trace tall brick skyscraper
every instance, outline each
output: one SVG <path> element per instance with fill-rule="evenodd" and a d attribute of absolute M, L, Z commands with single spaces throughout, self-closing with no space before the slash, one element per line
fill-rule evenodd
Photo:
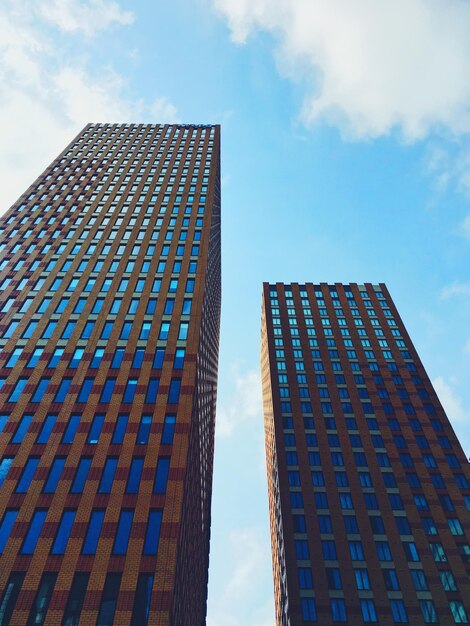
<path fill-rule="evenodd" d="M 94 125 L 89 124 L 0 220 L 0 625 L 100 626 L 199 625 L 205 624 L 220 305 L 220 166 L 218 126 Z"/>
<path fill-rule="evenodd" d="M 317 623 L 324 626 L 346 622 L 355 626 L 372 623 L 388 626 L 405 623 L 415 626 L 438 623 L 444 626 L 470 622 L 470 500 L 469 465 L 385 285 L 265 284 L 263 289 L 262 362 L 266 446 L 277 626 Z"/>

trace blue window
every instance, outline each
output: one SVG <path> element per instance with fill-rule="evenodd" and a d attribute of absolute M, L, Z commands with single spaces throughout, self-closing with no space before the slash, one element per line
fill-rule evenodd
<path fill-rule="evenodd" d="M 8 420 L 9 416 L 10 415 L 4 414 L 0 414 L 0 433 L 2 432 Z"/>
<path fill-rule="evenodd" d="M 139 336 L 139 339 L 143 339 L 145 340 L 149 338 L 151 327 L 151 322 L 143 322 Z"/>
<path fill-rule="evenodd" d="M 137 298 L 132 298 L 128 310 L 128 314 L 135 314 L 137 311 L 139 303 L 139 299 Z"/>
<path fill-rule="evenodd" d="M 70 444 L 72 443 L 78 428 L 79 422 L 80 424 L 81 414 L 72 414 L 70 418 L 66 429 L 63 436 L 62 441 L 63 444 Z"/>
<path fill-rule="evenodd" d="M 82 339 L 87 339 L 91 337 L 95 325 L 95 321 L 87 321 L 81 335 Z"/>
<path fill-rule="evenodd" d="M 21 419 L 18 425 L 14 435 L 11 441 L 14 444 L 18 444 L 22 442 L 25 435 L 30 425 L 33 418 L 33 414 L 24 414 Z"/>
<path fill-rule="evenodd" d="M 46 482 L 43 489 L 44 493 L 54 493 L 57 487 L 66 461 L 66 457 L 56 457 L 53 462 Z"/>
<path fill-rule="evenodd" d="M 99 313 L 102 309 L 104 302 L 104 298 L 97 298 L 94 304 L 92 311 L 92 313 L 96 313 L 95 314 Z"/>
<path fill-rule="evenodd" d="M 170 315 L 173 313 L 174 305 L 175 301 L 174 298 L 167 298 L 166 302 L 165 303 L 164 314 L 166 315 Z"/>
<path fill-rule="evenodd" d="M 153 368 L 157 369 L 161 369 L 163 364 L 165 351 L 164 349 L 157 349 L 155 353 L 154 359 L 153 362 Z"/>
<path fill-rule="evenodd" d="M 170 464 L 170 457 L 162 457 L 158 459 L 156 471 L 155 478 L 153 493 L 158 494 L 162 494 L 166 493 L 167 484 Z"/>
<path fill-rule="evenodd" d="M 48 442 L 51 433 L 55 424 L 58 415 L 50 414 L 47 415 L 42 427 L 42 428 L 36 441 L 36 443 L 40 444 L 44 444 Z"/>
<path fill-rule="evenodd" d="M 189 324 L 186 322 L 181 322 L 180 324 L 178 338 L 180 340 L 186 340 L 188 335 Z"/>
<path fill-rule="evenodd" d="M 177 378 L 172 378 L 170 383 L 170 387 L 168 397 L 168 403 L 173 404 L 178 403 L 180 394 L 181 384 L 181 379 Z"/>
<path fill-rule="evenodd" d="M 192 279 L 187 279 L 185 292 L 188 293 L 192 293 L 194 292 L 194 288 L 195 280 L 191 278 Z"/>
<path fill-rule="evenodd" d="M 100 403 L 109 403 L 111 400 L 116 380 L 117 379 L 111 378 L 107 378 L 100 398 Z"/>
<path fill-rule="evenodd" d="M 392 613 L 393 618 L 395 623 L 407 623 L 408 619 L 405 607 L 403 601 L 398 599 L 399 600 L 390 600 L 390 605 Z"/>
<path fill-rule="evenodd" d="M 172 445 L 173 443 L 174 434 L 176 421 L 176 416 L 172 414 L 169 414 L 165 416 L 162 433 L 161 444 L 166 445 Z"/>
<path fill-rule="evenodd" d="M 88 526 L 82 549 L 82 554 L 92 555 L 96 553 L 98 543 L 105 514 L 105 511 L 100 509 L 94 509 L 91 514 L 90 520 Z"/>
<path fill-rule="evenodd" d="M 34 551 L 47 515 L 47 510 L 36 510 L 33 516 L 26 536 L 24 540 L 21 548 L 20 553 L 25 554 L 32 554 Z"/>
<path fill-rule="evenodd" d="M 344 600 L 340 598 L 330 599 L 330 606 L 331 610 L 332 620 L 336 622 L 347 622 L 346 608 Z"/>
<path fill-rule="evenodd" d="M 69 339 L 71 337 L 75 327 L 76 323 L 75 321 L 68 321 L 61 336 L 61 338 L 65 339 Z"/>
<path fill-rule="evenodd" d="M 141 418 L 136 443 L 139 444 L 147 444 L 150 433 L 150 431 L 152 420 L 152 415 L 144 414 Z"/>
<path fill-rule="evenodd" d="M 4 482 L 8 474 L 10 468 L 13 462 L 13 457 L 4 457 L 0 462 L 0 487 Z"/>
<path fill-rule="evenodd" d="M 123 402 L 126 403 L 132 403 L 134 399 L 134 397 L 136 390 L 138 379 L 128 379 L 124 393 L 123 398 Z"/>
<path fill-rule="evenodd" d="M 91 425 L 87 439 L 87 443 L 92 444 L 97 444 L 100 436 L 105 417 L 105 414 L 96 414 Z"/>
<path fill-rule="evenodd" d="M 43 348 L 38 348 L 34 349 L 33 353 L 29 361 L 28 360 L 27 368 L 34 368 L 37 364 L 43 352 Z"/>
<path fill-rule="evenodd" d="M 17 402 L 20 398 L 27 384 L 28 380 L 27 378 L 19 378 L 14 389 L 13 390 L 8 399 L 8 402 Z"/>
<path fill-rule="evenodd" d="M 82 403 L 87 402 L 89 398 L 89 396 L 93 386 L 94 380 L 93 378 L 88 377 L 84 379 L 77 401 L 77 402 Z"/>
<path fill-rule="evenodd" d="M 11 368 L 15 365 L 19 358 L 22 352 L 22 348 L 15 348 L 13 352 L 11 354 L 9 359 L 5 365 L 5 367 L 10 368 Z"/>
<path fill-rule="evenodd" d="M 63 514 L 59 527 L 57 531 L 53 545 L 51 550 L 51 554 L 64 554 L 66 549 L 67 544 L 75 517 L 76 511 L 74 510 L 66 510 Z"/>
<path fill-rule="evenodd" d="M 41 378 L 40 381 L 37 386 L 34 394 L 31 400 L 31 402 L 40 402 L 43 398 L 48 387 L 50 380 L 50 378 Z"/>
<path fill-rule="evenodd" d="M 97 348 L 93 356 L 92 360 L 89 367 L 94 369 L 98 368 L 101 363 L 102 359 L 104 355 L 105 351 L 103 348 Z"/>
<path fill-rule="evenodd" d="M 86 302 L 86 298 L 79 298 L 79 299 L 76 304 L 74 309 L 74 313 L 82 313 L 85 307 Z M 72 282 L 76 281 L 74 287 L 78 284 L 78 280 L 74 279 Z M 69 291 L 73 291 L 73 289 L 68 289 Z"/>
<path fill-rule="evenodd" d="M 79 365 L 84 353 L 84 349 L 82 348 L 77 348 L 74 353 L 71 359 L 69 364 L 69 368 L 75 369 Z"/>
<path fill-rule="evenodd" d="M 133 510 L 123 510 L 121 513 L 116 533 L 113 549 L 113 554 L 123 555 L 126 554 L 131 531 L 134 512 Z"/>
<path fill-rule="evenodd" d="M 77 468 L 74 479 L 71 489 L 71 493 L 82 493 L 85 485 L 89 469 L 91 465 L 91 458 L 87 457 L 81 459 Z"/>
<path fill-rule="evenodd" d="M 161 288 L 161 279 L 155 279 L 152 286 L 152 292 L 155 293 L 159 293 Z"/>
<path fill-rule="evenodd" d="M 118 313 L 122 302 L 122 298 L 115 298 L 113 301 L 110 311 L 110 313 L 115 314 L 117 314 Z"/>
<path fill-rule="evenodd" d="M 111 365 L 112 370 L 113 369 L 119 369 L 122 363 L 125 351 L 124 349 L 117 348 L 115 352 Z"/>
<path fill-rule="evenodd" d="M 144 463 L 144 459 L 141 457 L 133 458 L 130 469 L 126 489 L 126 493 L 138 493 L 142 472 Z"/>
<path fill-rule="evenodd" d="M 145 401 L 147 403 L 155 403 L 157 399 L 159 384 L 159 378 L 150 378 L 149 381 Z"/>
<path fill-rule="evenodd" d="M 316 610 L 315 601 L 313 598 L 301 598 L 302 617 L 304 621 L 317 621 L 317 614 Z"/>
<path fill-rule="evenodd" d="M 115 457 L 109 457 L 106 461 L 99 486 L 98 493 L 110 493 L 112 486 L 113 481 L 118 462 L 118 459 Z"/>
<path fill-rule="evenodd" d="M 61 382 L 58 390 L 55 397 L 54 401 L 57 402 L 64 402 L 67 396 L 67 394 L 72 382 L 72 378 L 64 378 Z"/>
<path fill-rule="evenodd" d="M 107 321 L 104 326 L 101 335 L 101 339 L 109 339 L 109 336 L 110 338 L 113 327 L 113 322 L 111 321 Z"/>
<path fill-rule="evenodd" d="M 53 353 L 48 364 L 48 368 L 55 368 L 58 364 L 64 352 L 64 348 L 56 348 Z"/>
<path fill-rule="evenodd" d="M 361 599 L 361 607 L 362 617 L 365 622 L 377 622 L 377 616 L 374 602 L 370 599 Z"/>
<path fill-rule="evenodd" d="M 312 572 L 310 568 L 303 567 L 299 567 L 297 571 L 298 571 L 298 579 L 299 589 L 313 589 L 313 581 Z"/>
<path fill-rule="evenodd" d="M 39 463 L 39 458 L 33 457 L 34 458 L 29 458 L 25 466 L 20 479 L 18 482 L 15 492 L 19 493 L 26 493 L 31 483 Z"/>
<path fill-rule="evenodd" d="M 354 561 L 363 561 L 364 559 L 364 555 L 362 545 L 360 541 L 349 541 L 349 547 L 351 558 Z"/>
<path fill-rule="evenodd" d="M 42 337 L 46 339 L 47 339 L 53 336 L 52 335 L 57 325 L 57 322 L 53 321 L 52 321 L 47 324 L 47 325 L 43 333 Z"/>
<path fill-rule="evenodd" d="M 3 519 L 0 525 L 0 554 L 4 553 L 3 552 L 18 514 L 18 510 L 14 509 L 6 509 Z"/>
<path fill-rule="evenodd" d="M 157 300 L 153 298 L 151 300 L 150 298 L 147 304 L 146 313 L 148 315 L 152 315 L 155 313 Z"/>
<path fill-rule="evenodd" d="M 120 339 L 128 339 L 130 335 L 132 327 L 133 322 L 125 322 L 123 325 L 120 336 Z"/>
<path fill-rule="evenodd" d="M 116 423 L 114 431 L 112 440 L 112 444 L 122 444 L 124 439 L 125 434 L 129 417 L 128 414 L 119 414 Z"/>
<path fill-rule="evenodd" d="M 145 351 L 144 349 L 137 349 L 134 354 L 133 362 L 131 367 L 134 369 L 139 369 L 142 367 Z"/>
<path fill-rule="evenodd" d="M 182 369 L 184 365 L 185 353 L 185 349 L 183 348 L 178 348 L 175 353 L 174 361 L 173 365 L 174 369 Z"/>
<path fill-rule="evenodd" d="M 165 340 L 168 338 L 170 327 L 170 323 L 168 322 L 162 322 L 160 330 L 159 337 L 157 337 L 161 340 Z"/>
<path fill-rule="evenodd" d="M 22 336 L 24 338 L 30 338 L 33 334 L 37 326 L 37 322 L 35 321 L 33 321 L 29 323 Z"/>

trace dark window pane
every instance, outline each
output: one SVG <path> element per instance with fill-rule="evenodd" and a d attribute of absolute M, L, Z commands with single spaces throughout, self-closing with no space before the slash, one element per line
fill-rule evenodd
<path fill-rule="evenodd" d="M 90 519 L 87 531 L 82 548 L 82 553 L 90 555 L 96 553 L 98 543 L 102 525 L 105 514 L 105 510 L 93 510 Z"/>
<path fill-rule="evenodd" d="M 114 626 L 114 618 L 121 580 L 121 574 L 108 574 L 105 583 L 101 600 L 99 612 L 96 624 L 96 626 Z"/>
<path fill-rule="evenodd" d="M 40 585 L 28 619 L 27 626 L 38 626 L 44 624 L 51 597 L 57 577 L 57 573 L 45 573 L 42 577 Z"/>
<path fill-rule="evenodd" d="M 144 573 L 139 574 L 135 596 L 134 604 L 131 622 L 131 626 L 147 626 L 150 608 L 151 596 L 154 578 L 152 574 Z"/>

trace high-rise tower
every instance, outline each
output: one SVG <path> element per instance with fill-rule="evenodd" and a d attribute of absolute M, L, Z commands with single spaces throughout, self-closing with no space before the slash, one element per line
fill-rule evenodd
<path fill-rule="evenodd" d="M 220 127 L 196 125 L 117 125 L 89 124 L 0 220 L 0 625 L 100 625 L 201 625 L 205 623 L 209 550 L 211 494 L 220 307 Z"/>
<path fill-rule="evenodd" d="M 385 285 L 278 284 L 264 284 L 262 323 L 262 369 L 270 516 L 277 625 L 317 624 L 325 626 L 346 622 L 355 626 L 377 622 L 380 626 L 469 623 L 470 615 L 470 474 L 467 460 L 387 290 Z"/>

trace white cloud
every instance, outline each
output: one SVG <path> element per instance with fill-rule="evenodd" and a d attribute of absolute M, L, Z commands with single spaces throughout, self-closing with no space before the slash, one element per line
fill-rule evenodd
<path fill-rule="evenodd" d="M 77 36 L 72 43 L 61 37 L 50 37 L 50 27 L 76 31 L 78 35 L 91 35 L 93 30 L 108 28 L 112 23 L 129 24 L 133 15 L 121 11 L 117 3 L 104 0 L 81 2 L 77 0 L 56 0 L 47 3 L 34 0 L 3 0 L 0 4 L 0 78 L 2 85 L 0 93 L 0 168 L 2 183 L 0 190 L 0 214 L 6 210 L 46 166 L 89 121 L 111 122 L 138 121 L 158 114 L 166 118 L 177 116 L 175 108 L 168 100 L 157 100 L 149 107 L 144 101 L 126 98 L 126 79 L 110 67 L 104 68 L 87 65 L 89 41 Z"/>
<path fill-rule="evenodd" d="M 178 123 L 179 121 L 176 108 L 167 98 L 163 97 L 158 97 L 154 102 L 150 104 L 149 108 L 149 112 L 152 118 L 161 123 Z"/>
<path fill-rule="evenodd" d="M 269 536 L 264 530 L 253 528 L 244 528 L 230 531 L 228 538 L 227 547 L 227 565 L 226 569 L 227 581 L 220 596 L 213 601 L 209 603 L 208 626 L 272 626 L 274 621 L 273 604 L 271 599 L 265 606 L 258 607 L 257 597 L 260 580 L 271 574 L 271 560 L 268 542 Z M 239 617 L 243 612 L 239 607 L 246 607 L 249 616 Z M 255 600 L 256 611 L 251 609 L 251 600 Z"/>
<path fill-rule="evenodd" d="M 251 370 L 247 372 L 241 373 L 238 366 L 234 365 L 231 369 L 231 376 L 232 386 L 231 393 L 227 394 L 230 398 L 229 402 L 225 406 L 221 406 L 217 409 L 216 430 L 216 436 L 221 437 L 228 437 L 232 435 L 240 424 L 247 421 L 262 420 L 262 402 L 261 379 L 258 370 Z"/>
<path fill-rule="evenodd" d="M 374 138 L 398 129 L 406 140 L 412 141 L 423 137 L 436 127 L 455 133 L 470 133 L 470 75 L 467 70 L 470 63 L 470 3 L 460 0 L 332 0 L 213 0 L 215 7 L 226 18 L 234 42 L 241 43 L 258 30 L 270 32 L 276 41 L 276 58 L 282 74 L 304 84 L 307 92 L 302 109 L 303 120 L 310 124 L 322 119 L 340 127 L 350 138 Z"/>
<path fill-rule="evenodd" d="M 44 0 L 39 2 L 38 9 L 42 17 L 65 32 L 81 32 L 87 36 L 91 36 L 100 30 L 104 30 L 114 23 L 123 25 L 132 23 L 134 18 L 132 11 L 123 11 L 116 2 L 105 0 Z"/>
<path fill-rule="evenodd" d="M 450 383 L 445 380 L 441 375 L 432 381 L 435 390 L 447 415 L 452 422 L 462 422 L 469 418 L 462 405 L 461 399 L 455 392 Z"/>
<path fill-rule="evenodd" d="M 441 299 L 448 299 L 452 298 L 456 296 L 466 296 L 470 295 L 470 283 L 455 282 L 450 285 L 445 286 L 441 291 L 440 295 Z"/>

